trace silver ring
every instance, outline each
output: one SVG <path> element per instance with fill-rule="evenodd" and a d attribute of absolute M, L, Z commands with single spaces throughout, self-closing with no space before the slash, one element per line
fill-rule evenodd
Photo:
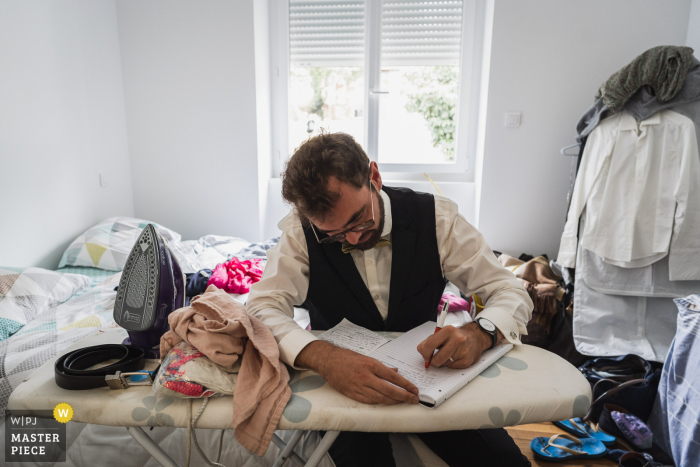
<path fill-rule="evenodd" d="M 452 357 L 449 357 L 450 362 L 454 363 L 454 361 Z"/>

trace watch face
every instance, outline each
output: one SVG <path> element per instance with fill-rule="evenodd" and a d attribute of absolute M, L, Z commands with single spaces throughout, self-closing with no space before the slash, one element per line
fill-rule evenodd
<path fill-rule="evenodd" d="M 480 319 L 478 322 L 481 327 L 485 330 L 489 332 L 492 332 L 496 330 L 495 325 L 491 322 L 485 319 Z"/>

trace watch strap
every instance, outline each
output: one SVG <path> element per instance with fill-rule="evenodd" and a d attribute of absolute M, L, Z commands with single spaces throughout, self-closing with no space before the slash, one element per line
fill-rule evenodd
<path fill-rule="evenodd" d="M 487 349 L 485 350 L 489 350 L 493 348 L 497 343 L 497 339 L 498 329 L 497 329 L 494 324 L 494 330 L 490 331 L 484 328 L 481 324 L 481 320 L 486 318 L 482 318 L 477 320 L 477 323 L 482 330 L 487 333 L 491 336 L 492 340 L 491 346 Z"/>

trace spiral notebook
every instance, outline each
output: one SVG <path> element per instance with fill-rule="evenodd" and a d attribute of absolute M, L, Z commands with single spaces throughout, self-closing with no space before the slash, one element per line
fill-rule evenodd
<path fill-rule="evenodd" d="M 344 319 L 340 324 L 317 337 L 341 347 L 375 358 L 390 367 L 398 368 L 399 373 L 418 387 L 420 404 L 430 408 L 436 408 L 513 348 L 513 344 L 500 344 L 484 352 L 478 361 L 468 368 L 462 369 L 439 368 L 432 366 L 426 371 L 423 358 L 417 351 L 417 345 L 435 332 L 436 322 L 429 321 L 393 340 L 388 339 L 374 332 L 353 324 Z"/>

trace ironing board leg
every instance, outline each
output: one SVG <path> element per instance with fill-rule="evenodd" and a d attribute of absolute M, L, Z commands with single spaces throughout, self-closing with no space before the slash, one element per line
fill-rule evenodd
<path fill-rule="evenodd" d="M 339 435 L 341 431 L 327 431 L 320 443 L 307 462 L 305 467 L 317 467 L 323 457 L 328 451 L 335 440 Z"/>
<path fill-rule="evenodd" d="M 165 467 L 181 467 L 164 451 L 145 433 L 141 427 L 126 427 L 128 432 L 158 463 Z"/>
<path fill-rule="evenodd" d="M 306 464 L 306 460 L 304 459 L 295 452 L 291 450 L 288 458 L 292 460 L 294 463 L 300 467 L 304 467 Z M 272 438 L 272 442 L 282 451 L 287 447 L 287 443 L 284 441 L 275 433 Z M 302 434 L 307 431 L 300 430 Z"/>
<path fill-rule="evenodd" d="M 282 467 L 293 452 L 294 449 L 300 440 L 305 430 L 296 430 L 289 442 L 287 442 L 279 456 L 273 466 L 274 467 Z M 302 461 L 300 465 L 303 467 L 304 463 Z M 280 439 L 281 444 L 285 442 Z M 273 436 L 278 437 L 275 433 Z"/>

